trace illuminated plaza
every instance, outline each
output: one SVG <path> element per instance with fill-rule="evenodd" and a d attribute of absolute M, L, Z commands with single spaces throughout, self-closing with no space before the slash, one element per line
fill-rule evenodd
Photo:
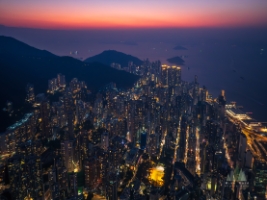
<path fill-rule="evenodd" d="M 164 177 L 164 167 L 162 166 L 157 166 L 155 167 L 150 169 L 150 171 L 149 180 L 152 185 L 156 187 L 162 187 L 164 183 L 163 179 Z"/>

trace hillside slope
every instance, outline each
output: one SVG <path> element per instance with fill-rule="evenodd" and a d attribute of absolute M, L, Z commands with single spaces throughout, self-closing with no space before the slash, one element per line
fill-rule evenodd
<path fill-rule="evenodd" d="M 47 51 L 40 50 L 27 45 L 19 41 L 9 37 L 0 36 L 0 89 L 1 93 L 0 104 L 0 116 L 1 124 L 6 124 L 10 125 L 10 120 L 7 115 L 3 110 L 7 101 L 11 101 L 17 109 L 23 105 L 26 94 L 25 88 L 28 83 L 34 84 L 35 92 L 36 93 L 46 92 L 48 85 L 48 80 L 56 77 L 58 73 L 64 74 L 66 77 L 66 81 L 68 82 L 75 77 L 86 82 L 90 90 L 95 91 L 101 87 L 111 82 L 115 82 L 119 88 L 124 88 L 131 87 L 138 78 L 138 76 L 122 71 L 117 70 L 105 65 L 98 63 L 85 63 L 70 57 L 60 57 L 50 53 Z M 0 127 L 0 133 L 2 131 Z"/>

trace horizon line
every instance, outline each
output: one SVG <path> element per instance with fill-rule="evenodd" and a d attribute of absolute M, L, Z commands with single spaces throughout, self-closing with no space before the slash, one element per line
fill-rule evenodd
<path fill-rule="evenodd" d="M 162 29 L 166 30 L 170 29 L 177 30 L 184 30 L 188 29 L 189 30 L 200 29 L 204 29 L 208 30 L 211 29 L 215 30 L 226 29 L 230 30 L 241 29 L 252 29 L 250 28 L 259 29 L 266 29 L 267 31 L 267 24 L 264 26 L 255 25 L 243 26 L 242 25 L 238 26 L 107 26 L 99 27 L 101 26 L 89 27 L 56 27 L 58 28 L 50 27 L 39 27 L 19 26 L 11 26 L 3 24 L 0 24 L 0 29 L 1 27 L 8 28 L 29 29 L 40 30 L 63 31 L 80 31 L 85 30 L 83 31 L 90 30 L 128 30 L 134 30 L 132 29 L 139 30 L 155 30 L 159 29 L 162 30 Z"/>

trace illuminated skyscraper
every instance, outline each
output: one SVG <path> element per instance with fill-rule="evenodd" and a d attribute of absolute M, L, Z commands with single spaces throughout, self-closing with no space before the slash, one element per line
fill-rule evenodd
<path fill-rule="evenodd" d="M 215 121 L 209 120 L 208 122 L 207 120 L 206 127 L 206 135 L 208 139 L 209 144 L 211 145 L 215 145 L 216 143 L 216 137 L 218 132 L 218 128 L 219 128 L 217 123 Z"/>
<path fill-rule="evenodd" d="M 28 103 L 33 103 L 35 101 L 34 86 L 31 84 L 27 84 L 26 91 L 27 94 L 26 101 L 30 102 Z"/>
<path fill-rule="evenodd" d="M 127 132 L 127 124 L 126 119 L 123 118 L 119 118 L 116 124 L 116 132 L 118 136 L 125 137 Z"/>
<path fill-rule="evenodd" d="M 63 159 L 62 161 L 61 159 L 57 161 L 57 178 L 59 185 L 60 192 L 61 191 L 67 191 L 68 187 L 68 173 L 66 167 L 64 165 Z M 64 199 L 67 194 L 63 192 L 61 194 L 61 199 Z"/>
<path fill-rule="evenodd" d="M 146 148 L 147 138 L 147 134 L 144 130 L 141 135 L 141 140 L 140 145 L 141 149 L 145 149 Z"/>
<path fill-rule="evenodd" d="M 82 100 L 78 100 L 76 103 L 76 107 L 75 118 L 75 123 L 77 124 L 81 124 L 84 120 L 85 122 L 85 117 L 86 111 L 85 104 Z"/>
<path fill-rule="evenodd" d="M 155 156 L 157 152 L 157 138 L 156 134 L 151 134 L 149 137 L 149 143 L 147 149 L 148 147 L 148 151 L 150 155 L 151 156 Z"/>
<path fill-rule="evenodd" d="M 105 151 L 107 151 L 109 146 L 109 134 L 106 132 L 104 132 L 101 136 L 101 148 Z"/>
<path fill-rule="evenodd" d="M 75 138 L 74 137 L 73 127 L 74 119 L 73 104 L 72 93 L 70 89 L 71 88 L 67 88 L 64 94 L 63 101 L 64 99 L 64 107 L 65 115 L 67 119 L 68 125 L 68 137 L 71 139 Z"/>
<path fill-rule="evenodd" d="M 77 174 L 73 172 L 69 174 L 69 186 L 70 196 L 75 197 L 78 195 L 78 187 L 77 178 Z"/>
<path fill-rule="evenodd" d="M 72 110 L 69 110 L 67 113 L 68 128 L 68 137 L 71 139 L 75 138 L 74 137 L 74 130 L 73 126 L 74 120 L 74 114 Z"/>
<path fill-rule="evenodd" d="M 74 171 L 75 166 L 74 165 L 74 152 L 73 141 L 69 140 L 66 140 L 61 142 L 61 155 L 63 159 L 64 163 L 64 165 L 67 169 L 68 172 L 70 172 Z"/>
<path fill-rule="evenodd" d="M 171 86 L 178 86 L 181 82 L 181 68 L 178 66 L 172 66 L 169 68 L 168 79 L 168 85 Z"/>
<path fill-rule="evenodd" d="M 106 199 L 109 200 L 117 200 L 118 198 L 117 194 L 118 184 L 118 180 L 117 180 L 118 178 L 116 174 L 114 173 L 109 173 L 107 187 L 107 192 Z"/>
<path fill-rule="evenodd" d="M 58 80 L 57 78 L 52 78 L 54 79 L 48 80 L 48 92 L 53 94 L 56 90 L 58 90 L 59 87 Z"/>
<path fill-rule="evenodd" d="M 66 84 L 65 75 L 59 74 L 57 75 L 57 79 L 58 81 L 57 82 L 59 87 L 66 87 Z"/>
<path fill-rule="evenodd" d="M 90 157 L 92 158 L 86 159 L 84 161 L 84 165 L 85 181 L 85 187 L 89 189 L 91 189 L 96 185 L 97 179 L 97 159 L 96 161 L 95 157 Z"/>
<path fill-rule="evenodd" d="M 197 78 L 197 76 L 195 76 L 194 84 L 193 93 L 193 100 L 194 100 L 193 104 L 196 105 L 197 105 L 199 98 L 198 100 L 199 96 L 199 84 Z"/>
<path fill-rule="evenodd" d="M 267 181 L 267 167 L 266 163 L 258 162 L 257 162 L 254 169 L 255 176 L 254 185 L 255 189 L 260 197 L 263 199 L 267 191 L 266 189 Z"/>
<path fill-rule="evenodd" d="M 167 86 L 168 84 L 168 67 L 170 67 L 166 65 L 162 65 L 161 72 L 161 77 L 163 86 Z"/>
<path fill-rule="evenodd" d="M 176 86 L 180 85 L 181 81 L 181 68 L 178 66 L 172 66 L 162 65 L 161 72 L 161 78 L 163 86 L 168 87 L 172 86 Z"/>
<path fill-rule="evenodd" d="M 49 138 L 51 134 L 51 128 L 49 123 L 50 117 L 50 104 L 48 100 L 45 100 L 41 102 L 40 109 L 41 122 L 42 134 L 43 138 Z"/>

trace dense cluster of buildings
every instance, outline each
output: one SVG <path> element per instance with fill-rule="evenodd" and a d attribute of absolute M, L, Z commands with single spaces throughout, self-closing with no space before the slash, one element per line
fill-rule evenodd
<path fill-rule="evenodd" d="M 227 112 L 233 112 L 227 108 L 224 90 L 218 97 L 213 99 L 205 87 L 200 87 L 197 77 L 191 82 L 181 81 L 181 67 L 162 65 L 159 61 L 155 62 L 145 61 L 143 65 L 137 67 L 130 62 L 126 71 L 140 75 L 140 79 L 129 90 L 121 90 L 113 83 L 106 85 L 96 94 L 91 94 L 85 82 L 74 78 L 67 84 L 64 75 L 60 74 L 55 78 L 49 80 L 47 93 L 35 95 L 33 84 L 28 84 L 26 88 L 26 102 L 32 105 L 32 111 L 15 124 L 7 128 L 6 132 L 0 134 L 0 188 L 1 198 L 24 199 L 89 199 L 93 196 L 110 200 L 125 199 L 169 199 L 173 200 L 182 199 L 217 199 L 221 200 L 230 199 L 266 199 L 267 173 L 266 160 L 258 158 L 248 144 L 247 137 L 242 132 L 242 124 L 228 119 Z M 152 169 L 160 169 L 160 178 Z M 113 63 L 112 67 L 122 69 L 118 64 Z M 56 94 L 58 99 L 54 100 Z"/>

